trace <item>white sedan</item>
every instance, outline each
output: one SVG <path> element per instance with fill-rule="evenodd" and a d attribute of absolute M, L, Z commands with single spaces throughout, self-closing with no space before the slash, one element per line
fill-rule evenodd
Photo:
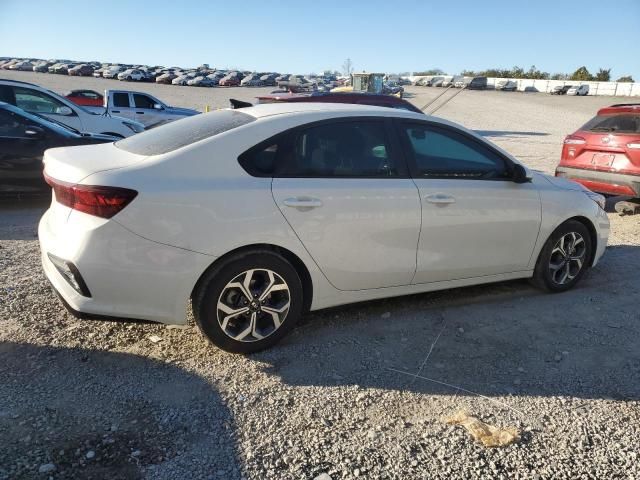
<path fill-rule="evenodd" d="M 67 306 L 78 315 L 143 319 L 166 323 L 186 323 L 186 304 L 190 301 L 199 327 L 214 344 L 228 351 L 247 353 L 270 347 L 290 331 L 306 311 L 372 299 L 529 277 L 535 284 L 553 293 L 571 289 L 604 253 L 610 228 L 602 197 L 572 182 L 527 170 L 515 158 L 474 133 L 448 121 L 396 109 L 340 104 L 262 104 L 240 110 L 222 110 L 180 120 L 112 144 L 47 150 L 45 157 L 45 175 L 54 192 L 52 203 L 39 224 L 43 270 Z"/>

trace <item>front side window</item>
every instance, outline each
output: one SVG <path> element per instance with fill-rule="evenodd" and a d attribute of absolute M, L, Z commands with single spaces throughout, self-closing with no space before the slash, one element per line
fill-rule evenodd
<path fill-rule="evenodd" d="M 129 103 L 129 94 L 127 93 L 113 93 L 113 107 L 127 108 L 130 106 Z"/>
<path fill-rule="evenodd" d="M 17 107 L 29 112 L 49 114 L 57 114 L 60 108 L 67 106 L 53 97 L 43 92 L 19 87 L 14 87 L 15 99 L 15 103 Z"/>
<path fill-rule="evenodd" d="M 134 100 L 134 104 L 136 108 L 149 109 L 153 109 L 156 102 L 151 98 L 146 95 L 138 94 L 133 94 Z"/>
<path fill-rule="evenodd" d="M 398 176 L 398 169 L 396 161 L 392 156 L 383 122 L 359 120 L 355 121 L 330 123 L 304 129 L 296 135 L 284 162 L 283 176 L 306 177 L 390 177 Z"/>
<path fill-rule="evenodd" d="M 496 153 L 481 143 L 449 129 L 420 125 L 410 125 L 403 128 L 412 152 L 419 177 L 444 178 L 495 179 L 508 178 L 508 172 L 505 161 Z"/>

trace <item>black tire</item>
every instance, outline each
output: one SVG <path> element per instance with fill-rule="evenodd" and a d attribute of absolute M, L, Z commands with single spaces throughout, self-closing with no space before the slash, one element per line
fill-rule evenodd
<path fill-rule="evenodd" d="M 273 346 L 280 340 L 296 325 L 303 311 L 303 289 L 301 280 L 296 270 L 288 261 L 278 254 L 272 251 L 250 251 L 235 255 L 220 265 L 216 266 L 205 275 L 192 299 L 193 312 L 197 324 L 206 337 L 216 346 L 228 352 L 245 354 L 257 352 Z M 280 326 L 263 338 L 246 341 L 235 340 L 223 330 L 218 318 L 218 303 L 223 293 L 229 292 L 229 283 L 245 272 L 253 269 L 259 272 L 263 269 L 269 270 L 278 275 L 288 288 L 288 295 L 289 305 L 288 310 Z M 269 317 L 264 313 L 258 313 L 256 323 L 262 321 L 269 322 Z M 249 320 L 247 315 L 237 316 L 238 322 L 244 321 L 246 326 Z"/>
<path fill-rule="evenodd" d="M 539 255 L 531 282 L 536 286 L 544 290 L 554 293 L 564 292 L 574 287 L 581 279 L 589 268 L 592 257 L 592 245 L 590 233 L 583 223 L 573 220 L 569 220 L 558 227 L 550 236 L 541 251 Z M 562 261 L 563 255 L 559 252 L 554 252 L 554 250 L 562 238 L 572 234 L 576 234 L 580 236 L 584 243 L 584 250 L 579 246 L 574 245 L 576 252 L 576 258 L 578 255 L 578 247 L 582 257 L 584 257 L 579 270 L 575 270 L 577 266 L 576 260 L 567 262 L 566 257 Z M 562 271 L 558 270 L 560 275 L 566 270 L 572 278 L 568 279 L 563 283 L 559 283 L 557 280 L 558 273 L 552 273 L 551 263 L 557 266 L 559 264 L 563 264 Z M 573 258 L 568 253 L 569 258 Z M 568 268 L 565 264 L 569 263 Z"/>
<path fill-rule="evenodd" d="M 126 79 L 128 81 L 132 81 L 132 77 L 131 76 L 127 76 Z"/>

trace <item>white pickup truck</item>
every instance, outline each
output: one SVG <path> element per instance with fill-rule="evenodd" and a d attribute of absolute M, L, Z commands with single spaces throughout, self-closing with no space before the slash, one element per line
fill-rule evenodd
<path fill-rule="evenodd" d="M 0 102 L 5 102 L 18 107 L 30 113 L 40 114 L 69 126 L 81 132 L 113 135 L 119 137 L 126 137 L 141 132 L 145 129 L 144 124 L 133 119 L 122 116 L 101 115 L 98 113 L 104 113 L 104 109 L 100 112 L 93 112 L 72 102 L 68 99 L 35 84 L 12 80 L 0 79 Z"/>
<path fill-rule="evenodd" d="M 88 109 L 97 113 L 115 115 L 130 119 L 141 123 L 148 129 L 186 117 L 195 115 L 201 113 L 196 110 L 170 106 L 149 94 L 141 92 L 124 90 L 105 90 L 104 101 L 105 105 L 102 107 L 85 107 Z"/>

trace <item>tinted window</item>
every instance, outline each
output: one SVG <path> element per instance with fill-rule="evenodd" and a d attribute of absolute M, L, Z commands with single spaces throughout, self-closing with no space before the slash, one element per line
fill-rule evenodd
<path fill-rule="evenodd" d="M 385 177 L 398 175 L 395 159 L 391 155 L 391 150 L 386 135 L 384 123 L 372 121 L 352 121 L 331 123 L 305 129 L 296 135 L 290 154 L 287 158 L 283 173 L 285 176 L 308 177 Z"/>
<path fill-rule="evenodd" d="M 12 112 L 4 110 L 0 110 L 0 137 L 25 137 L 24 133 L 25 127 L 24 121 L 17 115 Z"/>
<path fill-rule="evenodd" d="M 640 133 L 640 115 L 626 114 L 619 115 L 603 115 L 595 117 L 582 127 L 582 130 L 597 132 L 626 133 Z"/>
<path fill-rule="evenodd" d="M 508 177 L 505 161 L 497 154 L 477 141 L 450 130 L 418 125 L 405 126 L 405 133 L 413 153 L 418 173 L 421 177 L 454 178 L 504 178 Z"/>
<path fill-rule="evenodd" d="M 113 93 L 113 106 L 116 107 L 121 107 L 127 108 L 130 106 L 129 101 L 129 94 L 127 93 Z"/>
<path fill-rule="evenodd" d="M 270 143 L 268 146 L 260 146 L 259 148 L 250 150 L 239 157 L 239 163 L 248 173 L 254 176 L 273 176 L 276 169 L 279 146 L 278 142 Z"/>
<path fill-rule="evenodd" d="M 142 155 L 157 155 L 169 152 L 249 123 L 254 121 L 256 118 L 236 110 L 221 110 L 193 116 L 169 123 L 127 138 L 114 144 L 118 147 L 129 152 Z"/>
<path fill-rule="evenodd" d="M 134 104 L 136 108 L 153 109 L 156 101 L 145 95 L 139 94 L 134 94 Z"/>
<path fill-rule="evenodd" d="M 53 114 L 58 113 L 59 108 L 65 106 L 64 104 L 51 96 L 45 93 L 35 90 L 28 89 L 20 87 L 14 87 L 15 98 L 16 106 L 24 110 L 31 112 Z"/>

